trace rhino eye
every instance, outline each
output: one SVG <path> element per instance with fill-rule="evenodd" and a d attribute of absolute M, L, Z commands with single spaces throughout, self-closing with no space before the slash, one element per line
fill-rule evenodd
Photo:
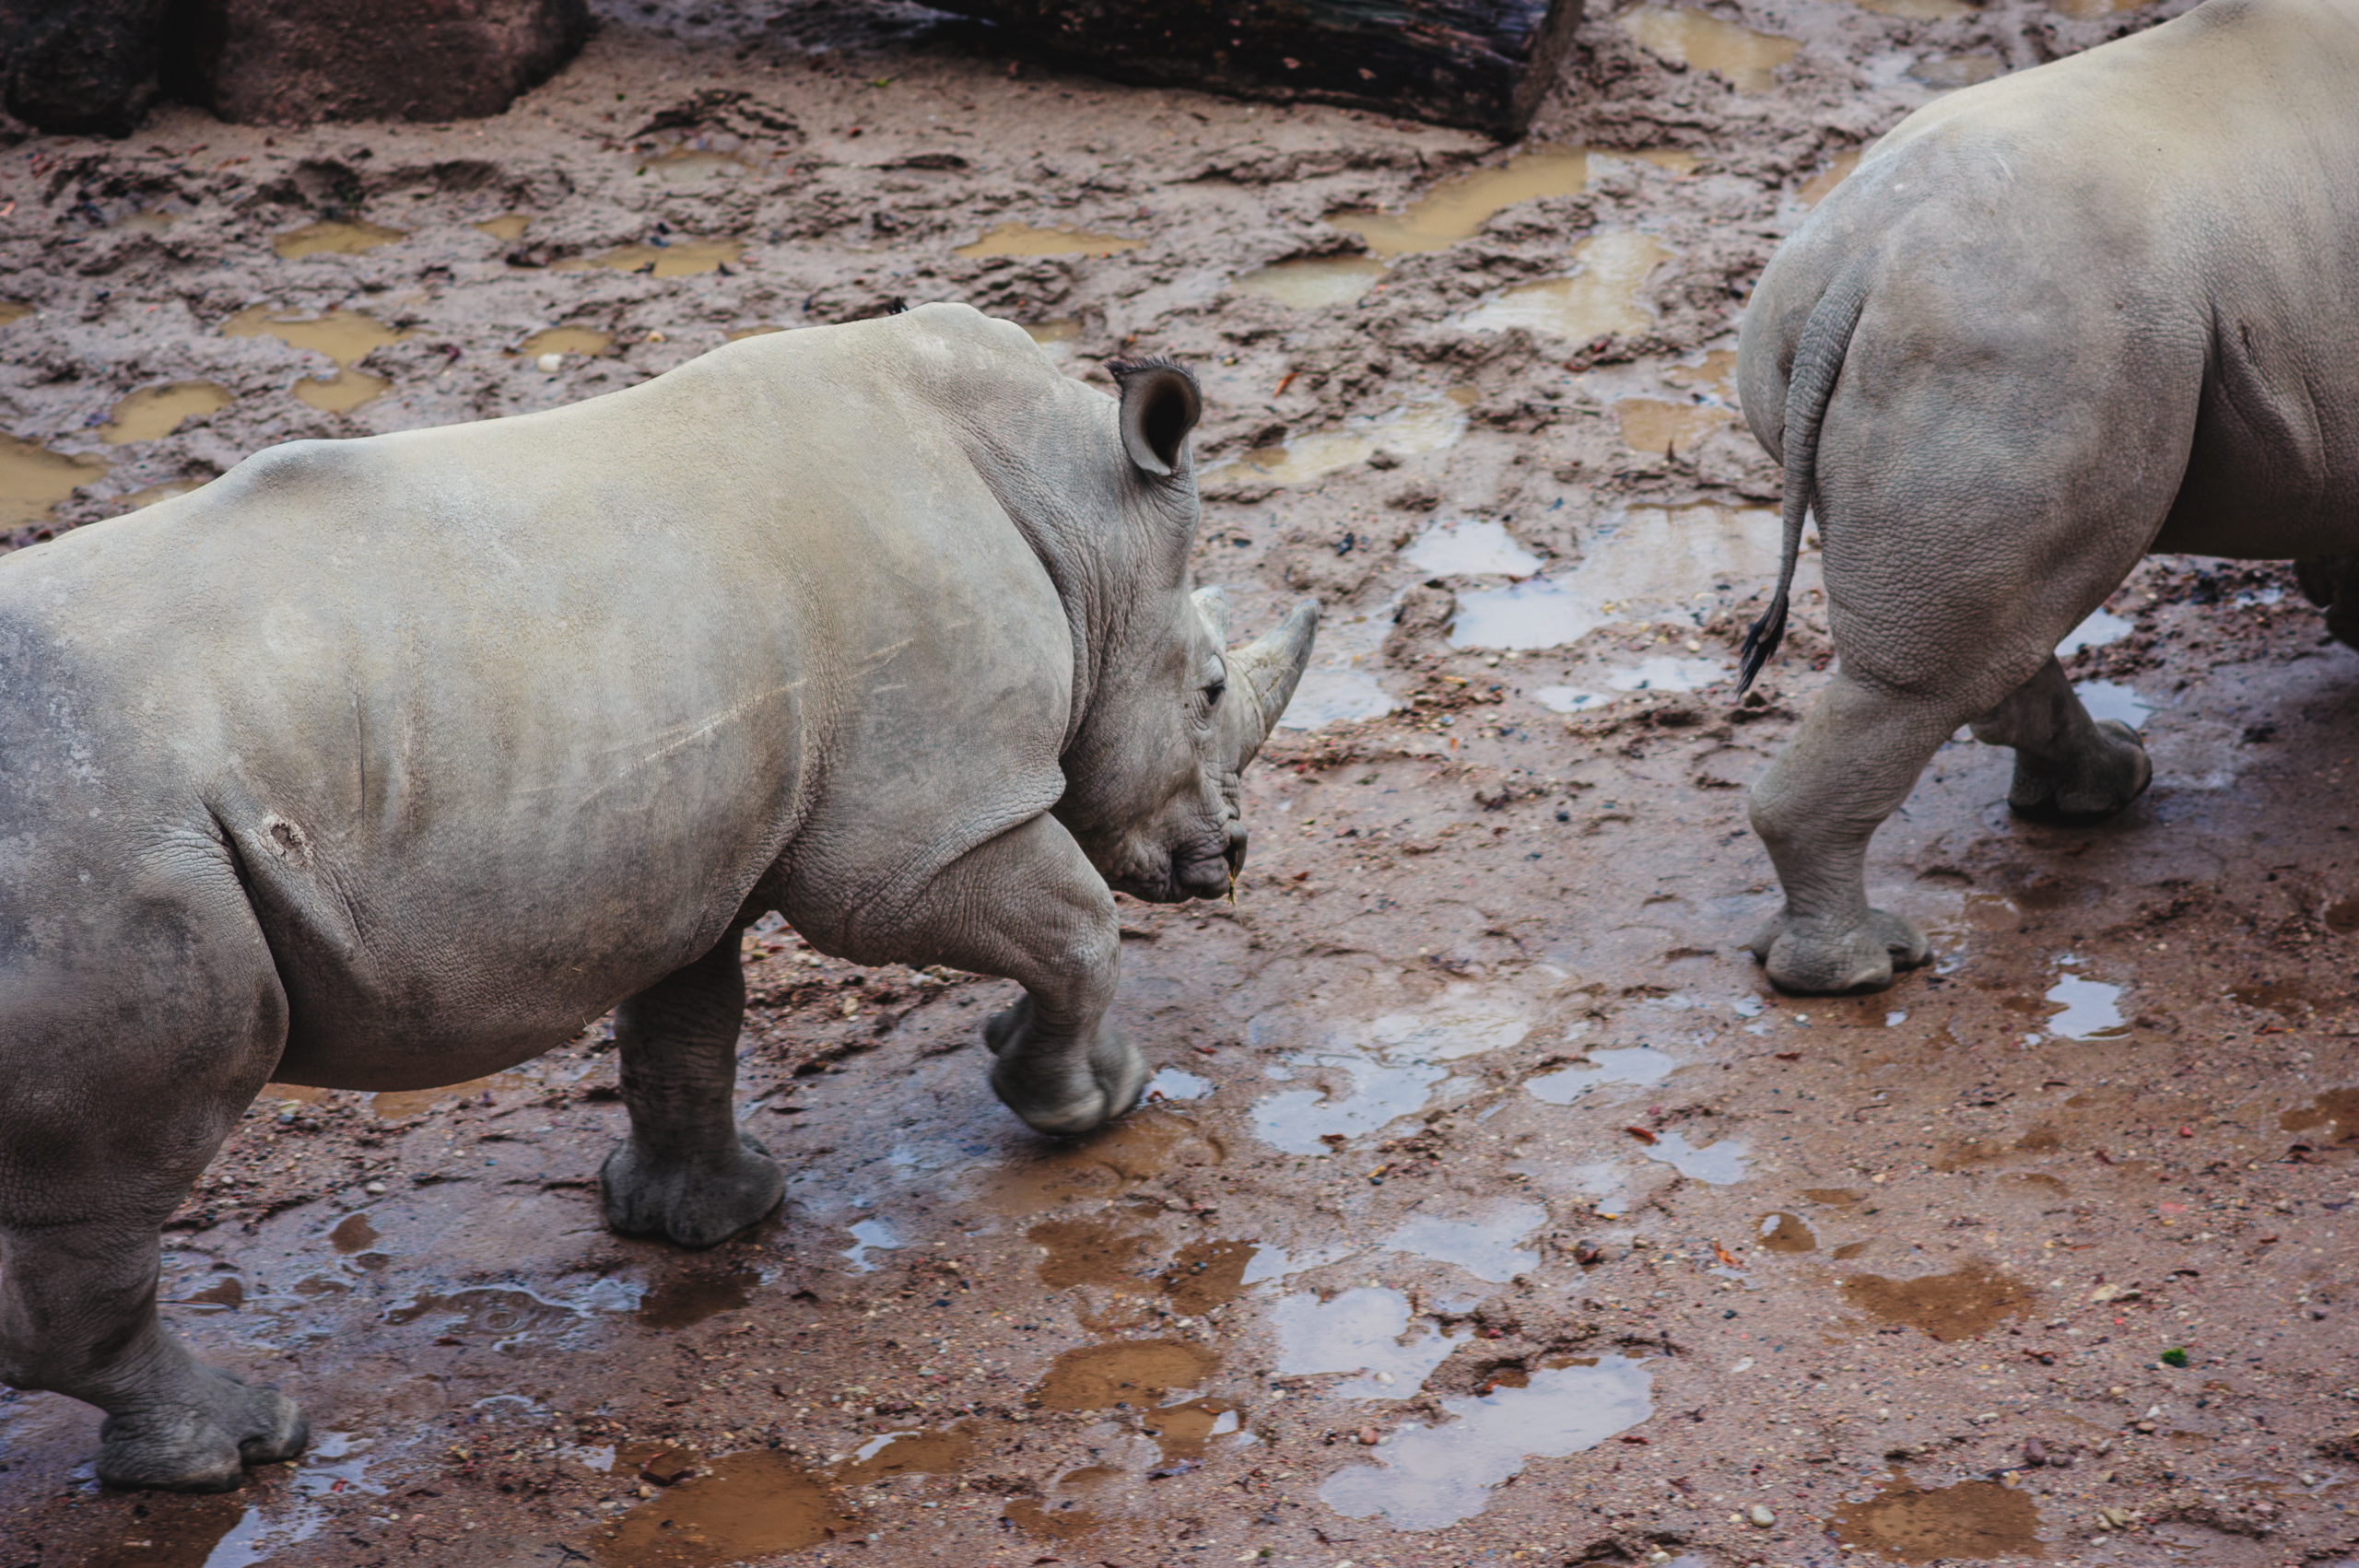
<path fill-rule="evenodd" d="M 1217 705 L 1226 688 L 1225 678 L 1213 680 L 1204 689 L 1203 694 L 1207 706 Z"/>

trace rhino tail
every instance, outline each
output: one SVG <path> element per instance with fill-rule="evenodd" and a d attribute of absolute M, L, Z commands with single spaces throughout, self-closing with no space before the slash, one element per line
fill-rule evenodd
<path fill-rule="evenodd" d="M 1742 649 L 1739 687 L 1742 696 L 1778 649 L 1786 628 L 1791 587 L 1806 520 L 1816 488 L 1816 456 L 1823 420 L 1867 298 L 1864 281 L 1855 276 L 1841 280 L 1823 295 L 1806 321 L 1789 375 L 1783 427 L 1783 532 L 1779 578 L 1770 606 L 1750 627 Z"/>

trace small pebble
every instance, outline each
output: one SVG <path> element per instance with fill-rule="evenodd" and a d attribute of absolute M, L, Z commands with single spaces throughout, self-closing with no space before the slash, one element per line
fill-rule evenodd
<path fill-rule="evenodd" d="M 1379 1432 L 1372 1427 L 1363 1427 L 1358 1433 L 1358 1440 L 1361 1445 L 1370 1446 L 1378 1445 L 1381 1440 Z"/>
<path fill-rule="evenodd" d="M 1748 1512 L 1749 1518 L 1755 1526 L 1766 1528 L 1774 1526 L 1778 1520 L 1775 1514 L 1767 1505 L 1756 1504 L 1751 1506 Z"/>

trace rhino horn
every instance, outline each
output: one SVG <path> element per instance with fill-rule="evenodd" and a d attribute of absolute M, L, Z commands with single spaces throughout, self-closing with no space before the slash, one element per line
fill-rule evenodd
<path fill-rule="evenodd" d="M 1279 626 L 1258 640 L 1227 655 L 1231 671 L 1242 675 L 1251 689 L 1261 714 L 1260 733 L 1251 737 L 1240 766 L 1253 755 L 1285 710 L 1305 669 L 1313 646 L 1320 609 L 1314 599 L 1300 600 Z"/>

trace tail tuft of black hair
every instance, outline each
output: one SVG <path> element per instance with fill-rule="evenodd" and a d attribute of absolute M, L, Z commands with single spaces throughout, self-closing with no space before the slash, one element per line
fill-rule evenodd
<path fill-rule="evenodd" d="M 1738 689 L 1739 697 L 1744 694 L 1779 646 L 1785 632 L 1788 610 L 1786 594 L 1780 591 L 1768 609 L 1750 626 L 1742 649 Z"/>

